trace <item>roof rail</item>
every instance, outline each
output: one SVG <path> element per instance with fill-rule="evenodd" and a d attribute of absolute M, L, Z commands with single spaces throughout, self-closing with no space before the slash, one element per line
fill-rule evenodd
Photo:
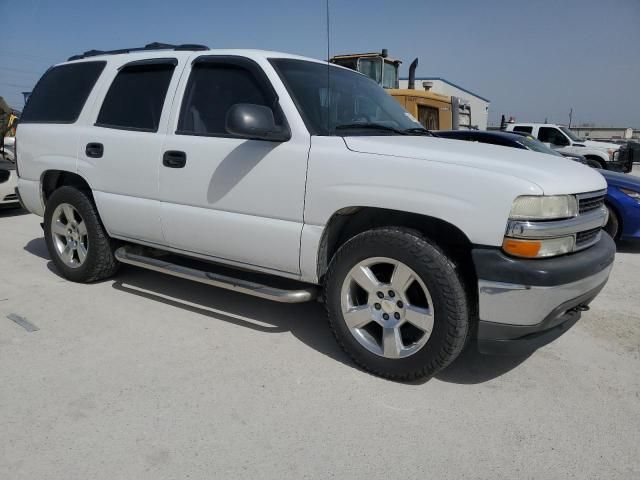
<path fill-rule="evenodd" d="M 69 57 L 67 61 L 71 61 L 99 55 L 114 55 L 140 51 L 161 50 L 194 51 L 208 50 L 210 48 L 206 45 L 192 44 L 184 44 L 176 45 L 157 42 L 147 44 L 143 47 L 139 47 L 111 50 L 90 50 L 80 54 Z"/>

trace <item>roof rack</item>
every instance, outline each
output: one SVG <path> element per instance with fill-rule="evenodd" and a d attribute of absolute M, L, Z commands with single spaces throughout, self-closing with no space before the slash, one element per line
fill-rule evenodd
<path fill-rule="evenodd" d="M 140 51 L 163 50 L 190 51 L 198 51 L 207 50 L 210 48 L 206 45 L 192 44 L 184 44 L 176 45 L 157 42 L 147 44 L 143 47 L 138 47 L 104 51 L 102 50 L 90 50 L 78 55 L 70 56 L 67 61 L 71 61 L 99 55 L 114 55 Z"/>

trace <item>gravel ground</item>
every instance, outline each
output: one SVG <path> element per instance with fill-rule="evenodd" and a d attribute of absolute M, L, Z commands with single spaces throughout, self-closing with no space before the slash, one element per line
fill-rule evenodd
<path fill-rule="evenodd" d="M 412 478 L 640 478 L 640 290 L 637 283 L 640 266 L 640 245 L 622 245 L 609 283 L 579 323 L 561 338 L 527 358 L 484 357 L 469 351 L 447 370 L 428 382 L 404 384 L 382 380 L 356 369 L 336 346 L 328 330 L 320 304 L 280 305 L 137 269 L 125 267 L 115 279 L 91 285 L 71 284 L 58 276 L 49 259 L 37 217 L 14 211 L 0 211 L 0 479 L 68 479 L 355 478 L 379 479 Z M 14 313 L 39 330 L 31 332 L 6 317 Z"/>

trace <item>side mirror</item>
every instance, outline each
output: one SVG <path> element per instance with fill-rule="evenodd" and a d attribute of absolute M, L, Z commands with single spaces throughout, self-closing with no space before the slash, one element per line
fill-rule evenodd
<path fill-rule="evenodd" d="M 277 142 L 281 142 L 288 141 L 291 136 L 290 131 L 285 127 L 276 126 L 273 112 L 271 108 L 265 106 L 245 103 L 246 104 L 235 104 L 229 110 L 226 117 L 226 129 L 228 133 L 244 138 Z"/>

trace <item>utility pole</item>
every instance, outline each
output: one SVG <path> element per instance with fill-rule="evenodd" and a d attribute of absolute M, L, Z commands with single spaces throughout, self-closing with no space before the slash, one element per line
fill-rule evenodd
<path fill-rule="evenodd" d="M 569 123 L 568 128 L 571 128 L 572 119 L 573 111 L 572 107 L 570 108 L 569 117 Z"/>

